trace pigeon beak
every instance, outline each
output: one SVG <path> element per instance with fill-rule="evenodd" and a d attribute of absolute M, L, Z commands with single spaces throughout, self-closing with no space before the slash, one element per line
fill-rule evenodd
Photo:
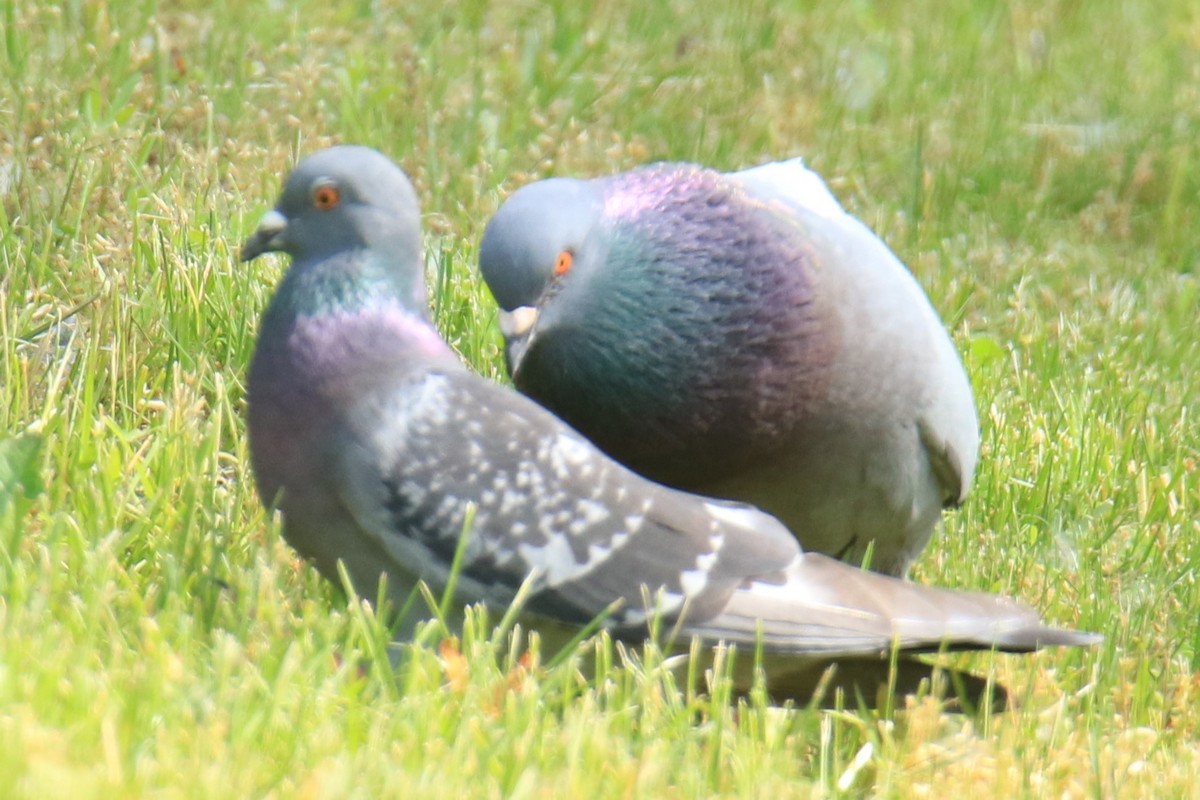
<path fill-rule="evenodd" d="M 240 261 L 247 262 L 267 252 L 275 252 L 281 250 L 283 246 L 283 236 L 286 231 L 288 220 L 279 210 L 271 210 L 264 215 L 255 231 L 242 246 L 240 253 Z"/>
<path fill-rule="evenodd" d="M 498 321 L 500 329 L 505 339 L 505 356 L 510 375 L 515 375 L 518 369 L 538 317 L 538 310 L 532 306 L 521 306 L 510 311 L 500 310 L 498 314 Z"/>
<path fill-rule="evenodd" d="M 538 310 L 532 306 L 522 306 L 509 311 L 501 310 L 498 315 L 499 327 L 506 339 L 525 337 L 537 321 Z"/>

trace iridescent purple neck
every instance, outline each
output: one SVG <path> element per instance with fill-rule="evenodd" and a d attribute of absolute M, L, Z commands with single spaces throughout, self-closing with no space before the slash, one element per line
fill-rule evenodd
<path fill-rule="evenodd" d="M 285 344 L 290 357 L 311 375 L 329 379 L 352 371 L 383 370 L 391 371 L 408 366 L 447 361 L 458 363 L 457 357 L 440 337 L 429 321 L 397 303 L 380 302 L 369 306 L 316 315 L 301 315 L 296 318 Z"/>

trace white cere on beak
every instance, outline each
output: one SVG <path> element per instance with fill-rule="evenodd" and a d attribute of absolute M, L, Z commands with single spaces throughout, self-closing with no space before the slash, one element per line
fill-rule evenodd
<path fill-rule="evenodd" d="M 499 327 L 505 338 L 514 338 L 524 336 L 533 326 L 537 320 L 538 312 L 534 306 L 522 306 L 509 311 L 501 310 L 498 315 Z"/>
<path fill-rule="evenodd" d="M 256 236 L 261 237 L 264 241 L 268 241 L 287 227 L 287 219 L 282 213 L 277 210 L 272 209 L 263 215 L 255 232 Z"/>

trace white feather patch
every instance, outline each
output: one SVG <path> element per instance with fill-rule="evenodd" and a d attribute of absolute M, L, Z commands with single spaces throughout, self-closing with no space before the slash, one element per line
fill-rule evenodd
<path fill-rule="evenodd" d="M 736 527 L 746 529 L 754 529 L 753 513 L 744 508 L 731 507 L 715 503 L 705 503 L 705 507 L 711 516 L 723 523 Z"/>
<path fill-rule="evenodd" d="M 680 585 L 683 590 L 684 595 L 688 597 L 693 597 L 700 594 L 706 587 L 708 583 L 708 571 L 704 569 L 696 569 L 694 570 L 687 570 L 680 573 Z"/>
<path fill-rule="evenodd" d="M 540 546 L 523 543 L 518 545 L 518 552 L 528 565 L 539 570 L 549 586 L 556 586 L 578 575 L 580 566 L 576 560 L 570 543 L 566 536 L 559 534 L 547 536 L 545 544 Z"/>
<path fill-rule="evenodd" d="M 786 161 L 770 163 L 732 174 L 735 178 L 758 191 L 792 203 L 811 212 L 833 219 L 844 217 L 846 213 L 821 177 L 815 172 L 805 166 L 802 159 L 797 158 Z"/>

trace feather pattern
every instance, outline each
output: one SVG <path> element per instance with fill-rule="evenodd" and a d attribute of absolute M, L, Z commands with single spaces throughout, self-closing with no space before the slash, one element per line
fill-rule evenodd
<path fill-rule="evenodd" d="M 402 172 L 374 150 L 341 147 L 319 152 L 296 167 L 277 207 L 243 249 L 244 259 L 275 249 L 294 257 L 290 269 L 264 316 L 249 377 L 250 443 L 261 496 L 282 511 L 284 536 L 330 580 L 337 581 L 341 563 L 359 593 L 372 598 L 383 576 L 398 607 L 418 580 L 438 591 L 447 586 L 461 535 L 467 535 L 457 584 L 460 600 L 507 607 L 525 582 L 532 591 L 523 610 L 548 627 L 579 626 L 598 618 L 619 637 L 640 640 L 658 620 L 684 636 L 751 647 L 758 643 L 788 659 L 780 671 L 791 694 L 832 659 L 848 658 L 874 664 L 875 683 L 886 680 L 890 647 L 919 651 L 948 646 L 1028 650 L 1051 644 L 1088 644 L 1093 635 L 1046 627 L 1033 610 L 1013 600 L 920 587 L 803 552 L 780 521 L 750 506 L 688 494 L 649 482 L 613 460 L 540 405 L 467 371 L 435 332 L 424 306 L 416 204 Z M 335 187 L 355 204 L 323 209 L 313 187 Z M 324 231 L 318 242 L 305 229 L 312 224 Z M 861 663 L 847 674 L 872 673 Z"/>
<path fill-rule="evenodd" d="M 961 362 L 937 315 L 911 274 L 867 227 L 844 211 L 820 178 L 797 159 L 726 175 L 687 164 L 658 164 L 595 180 L 552 179 L 525 186 L 510 197 L 487 226 L 480 251 L 480 269 L 503 309 L 508 344 L 509 368 L 516 386 L 581 431 L 611 456 L 649 478 L 684 490 L 749 502 L 777 516 L 799 535 L 803 547 L 858 563 L 872 545 L 872 569 L 901 576 L 926 544 L 944 507 L 961 503 L 973 477 L 979 438 L 973 399 Z M 570 253 L 570 269 L 555 271 L 558 253 Z"/>

